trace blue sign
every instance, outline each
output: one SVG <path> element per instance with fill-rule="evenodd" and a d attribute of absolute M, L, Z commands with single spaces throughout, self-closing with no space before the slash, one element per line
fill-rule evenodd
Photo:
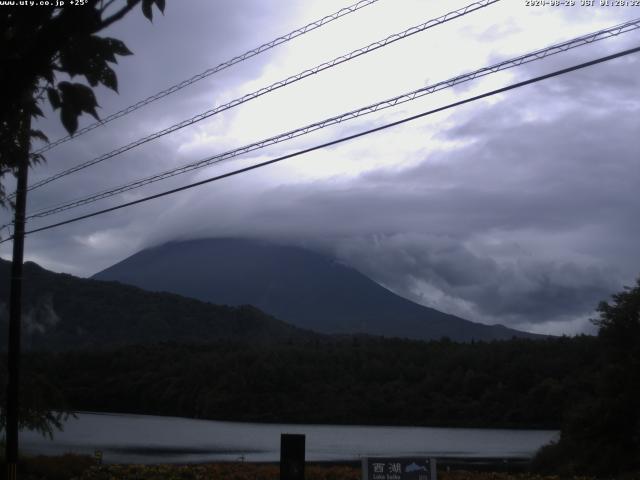
<path fill-rule="evenodd" d="M 436 467 L 436 460 L 431 458 L 417 457 L 368 457 L 362 459 L 362 480 L 437 480 Z"/>

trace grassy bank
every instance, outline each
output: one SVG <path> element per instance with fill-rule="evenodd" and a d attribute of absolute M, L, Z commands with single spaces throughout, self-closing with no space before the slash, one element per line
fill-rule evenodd
<path fill-rule="evenodd" d="M 239 464 L 212 464 L 210 465 L 175 466 L 160 465 L 156 466 L 111 466 L 95 467 L 86 471 L 78 480 L 107 480 L 125 478 L 145 480 L 206 480 L 221 479 L 244 480 L 279 480 L 279 465 Z M 305 480 L 360 480 L 362 475 L 359 467 L 336 465 L 312 465 L 305 468 Z M 558 477 L 545 477 L 528 474 L 515 474 L 484 472 L 453 471 L 449 472 L 440 472 L 437 477 L 441 480 L 558 480 Z"/>
<path fill-rule="evenodd" d="M 57 457 L 31 457 L 22 462 L 19 469 L 19 479 L 24 480 L 122 480 L 129 479 L 146 480 L 279 480 L 279 466 L 275 464 L 223 463 L 192 465 L 96 465 L 94 458 L 75 455 L 66 455 Z M 527 473 L 514 473 L 483 471 L 473 471 L 457 469 L 451 464 L 449 472 L 443 463 L 443 468 L 438 471 L 438 480 L 561 480 L 555 476 L 543 476 Z M 352 464 L 340 464 L 323 463 L 306 465 L 305 480 L 361 480 L 361 471 L 359 466 Z M 0 479 L 6 479 L 3 468 Z M 573 480 L 590 480 L 585 477 L 577 478 Z"/>

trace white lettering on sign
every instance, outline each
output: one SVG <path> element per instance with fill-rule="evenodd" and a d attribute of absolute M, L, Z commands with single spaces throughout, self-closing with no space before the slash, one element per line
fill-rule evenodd
<path fill-rule="evenodd" d="M 387 457 L 369 458 L 363 457 L 362 480 L 436 480 L 436 468 L 435 459 L 431 459 L 416 457 L 401 458 Z"/>

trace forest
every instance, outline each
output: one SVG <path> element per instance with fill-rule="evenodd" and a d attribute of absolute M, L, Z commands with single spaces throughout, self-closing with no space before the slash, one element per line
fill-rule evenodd
<path fill-rule="evenodd" d="M 203 345 L 164 344 L 126 347 L 112 350 L 28 354 L 24 360 L 25 370 L 59 389 L 67 404 L 51 406 L 76 410 L 137 413 L 238 421 L 373 424 L 527 428 L 559 428 L 565 407 L 589 390 L 591 373 L 598 360 L 594 337 L 586 337 L 461 344 L 448 341 L 424 342 L 368 337 L 283 342 L 270 345 L 232 342 L 220 342 Z"/>
<path fill-rule="evenodd" d="M 36 422 L 42 412 L 98 411 L 178 416 L 220 420 L 270 422 L 521 428 L 561 428 L 560 441 L 542 449 L 534 462 L 538 470 L 569 475 L 585 473 L 600 475 L 640 471 L 640 412 L 637 407 L 640 396 L 640 280 L 597 307 L 598 336 L 550 337 L 541 340 L 515 339 L 504 341 L 459 343 L 446 339 L 428 342 L 365 336 L 289 336 L 262 343 L 233 337 L 198 343 L 173 342 L 61 351 L 31 351 L 23 356 L 23 407 Z"/>

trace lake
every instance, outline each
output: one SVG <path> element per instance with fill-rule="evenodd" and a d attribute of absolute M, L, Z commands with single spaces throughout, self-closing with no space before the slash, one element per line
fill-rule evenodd
<path fill-rule="evenodd" d="M 363 456 L 414 456 L 496 458 L 531 457 L 539 447 L 557 438 L 557 431 L 404 427 L 265 424 L 212 421 L 170 417 L 118 414 L 80 413 L 76 419 L 71 418 L 66 422 L 64 431 L 56 433 L 52 441 L 32 432 L 20 432 L 20 447 L 25 453 L 55 455 L 70 452 L 93 455 L 96 449 L 102 450 L 104 463 L 192 463 L 216 461 L 230 461 L 271 462 L 279 460 L 280 433 L 306 433 L 306 459 L 312 461 L 358 460 Z"/>

